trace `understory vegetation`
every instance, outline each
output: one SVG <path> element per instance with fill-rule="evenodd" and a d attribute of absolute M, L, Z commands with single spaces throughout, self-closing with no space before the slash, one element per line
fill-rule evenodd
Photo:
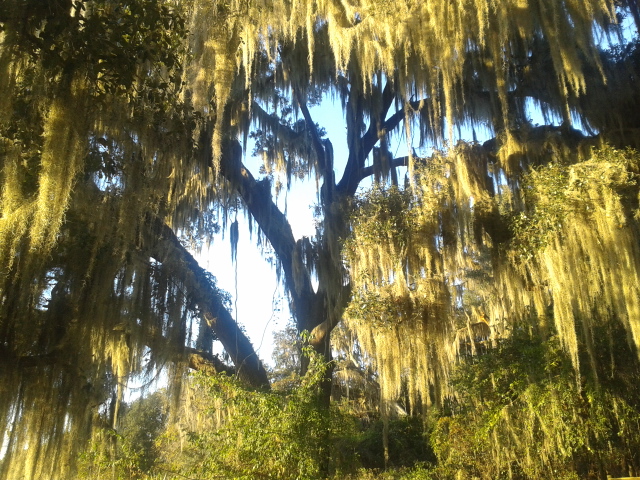
<path fill-rule="evenodd" d="M 587 317 L 571 316 L 577 336 L 572 350 L 558 331 L 555 304 L 576 299 L 553 298 L 538 312 L 533 301 L 520 313 L 514 308 L 500 331 L 471 324 L 462 304 L 489 309 L 493 265 L 479 255 L 468 274 L 478 287 L 467 287 L 451 314 L 458 324 L 443 334 L 449 337 L 444 354 L 453 356 L 441 394 L 429 396 L 420 384 L 412 355 L 428 356 L 431 346 L 414 345 L 411 336 L 430 317 L 422 300 L 383 282 L 354 298 L 347 310 L 347 323 L 335 332 L 335 358 L 330 365 L 304 343 L 307 336 L 298 337 L 293 327 L 276 334 L 272 391 L 252 389 L 227 374 L 194 374 L 185 382 L 177 404 L 171 407 L 165 395 L 163 415 L 143 416 L 147 408 L 159 406 L 157 394 L 136 401 L 124 417 L 117 441 L 96 438 L 94 450 L 83 458 L 83 478 L 274 478 L 498 479 L 601 479 L 608 474 L 627 476 L 640 469 L 640 361 L 621 315 L 594 302 Z M 581 163 L 562 162 L 538 167 L 524 178 L 529 204 L 527 212 L 517 212 L 506 197 L 493 221 L 505 223 L 512 234 L 497 253 L 508 258 L 513 269 L 555 261 L 570 262 L 569 258 L 547 259 L 558 254 L 552 246 L 558 234 L 579 224 L 585 216 L 601 243 L 606 242 L 606 225 L 613 222 L 618 242 L 623 228 L 636 228 L 638 156 L 633 150 L 618 151 L 606 146 Z M 422 212 L 433 207 L 428 195 L 417 196 L 417 189 L 390 187 L 368 191 L 358 201 L 351 237 L 346 240 L 346 252 L 354 242 L 363 249 L 386 248 L 401 250 L 412 241 L 416 250 L 432 217 Z M 374 346 L 346 341 L 361 326 L 353 318 L 367 323 Z M 394 359 L 391 347 L 383 350 L 379 357 L 364 354 L 375 351 L 391 335 L 405 347 Z M 321 384 L 329 368 L 333 377 L 330 406 L 323 405 Z M 384 369 L 397 371 L 399 388 L 385 394 Z M 154 438 L 146 443 L 135 437 L 151 417 L 158 422 L 145 428 Z M 417 167 L 418 180 L 426 190 L 432 171 Z M 585 249 L 590 233 L 583 232 L 576 248 Z M 299 376 L 299 364 L 306 358 L 309 366 L 305 376 Z M 600 254 L 593 254 L 584 268 L 596 267 Z M 590 277 L 575 278 L 577 290 Z M 389 239 L 383 246 L 378 243 L 383 235 Z M 614 288 L 632 289 L 622 283 Z"/>
<path fill-rule="evenodd" d="M 638 384 L 638 362 L 630 348 L 623 347 L 612 353 L 608 340 L 599 341 L 597 346 L 612 363 L 599 374 L 577 378 L 568 355 L 561 349 L 556 336 L 546 339 L 520 331 L 494 348 L 462 361 L 454 368 L 447 402 L 423 415 L 394 415 L 385 426 L 378 410 L 358 407 L 369 393 L 365 391 L 354 392 L 352 401 L 338 400 L 327 410 L 318 401 L 318 375 L 325 366 L 320 363 L 292 389 L 269 392 L 250 390 L 226 374 L 216 376 L 196 375 L 185 384 L 182 402 L 171 415 L 167 395 L 161 391 L 135 401 L 123 417 L 122 427 L 111 436 L 101 433 L 81 459 L 79 478 L 93 479 L 218 478 L 250 479 L 255 478 L 293 479 L 340 478 L 361 479 L 451 479 L 463 478 L 560 479 L 600 479 L 609 474 L 627 476 L 640 468 L 640 388 Z M 385 469 L 382 432 L 386 428 L 388 437 L 388 463 Z M 625 335 L 619 327 L 614 335 Z"/>

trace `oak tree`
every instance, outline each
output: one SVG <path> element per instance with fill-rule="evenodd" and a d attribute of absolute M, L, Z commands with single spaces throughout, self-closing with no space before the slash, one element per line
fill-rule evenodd
<path fill-rule="evenodd" d="M 622 324 L 633 349 L 640 347 L 637 154 L 597 148 L 607 143 L 619 148 L 638 144 L 638 49 L 634 38 L 626 38 L 619 21 L 626 16 L 637 24 L 640 17 L 636 1 L 579 0 L 424 1 L 351 0 L 130 2 L 50 0 L 45 2 L 8 0 L 0 15 L 0 91 L 1 182 L 0 241 L 0 347 L 3 384 L 0 397 L 0 424 L 9 432 L 1 472 L 9 478 L 65 475 L 60 458 L 73 456 L 92 424 L 105 420 L 116 426 L 123 389 L 129 375 L 171 364 L 177 380 L 186 366 L 230 370 L 210 353 L 211 338 L 218 338 L 231 358 L 235 374 L 256 387 L 268 387 L 267 373 L 247 338 L 231 316 L 210 274 L 199 267 L 181 239 L 202 246 L 239 200 L 273 250 L 298 332 L 309 331 L 308 344 L 328 361 L 332 358 L 331 333 L 342 320 L 377 364 L 383 414 L 405 387 L 415 411 L 444 399 L 451 367 L 462 349 L 478 350 L 473 325 L 486 316 L 492 343 L 522 320 L 533 329 L 556 333 L 578 373 L 586 360 L 595 372 L 601 359 L 593 347 L 594 328 L 614 322 Z M 269 178 L 258 180 L 242 162 L 251 131 L 264 160 L 264 172 L 279 172 L 287 183 L 314 176 L 318 190 L 318 232 L 313 238 L 295 239 L 287 216 L 278 208 Z M 347 136 L 345 159 L 334 159 L 334 147 L 309 109 L 328 95 L 342 104 Z M 454 145 L 466 130 L 475 141 L 480 128 L 493 136 L 488 142 Z M 378 187 L 358 197 L 358 187 L 369 177 Z M 535 126 L 529 118 L 535 105 L 548 125 Z M 406 143 L 406 155 L 393 157 L 389 144 Z M 323 381 L 325 405 L 330 399 L 331 368 Z M 464 342 L 455 339 L 463 326 L 469 331 Z"/>

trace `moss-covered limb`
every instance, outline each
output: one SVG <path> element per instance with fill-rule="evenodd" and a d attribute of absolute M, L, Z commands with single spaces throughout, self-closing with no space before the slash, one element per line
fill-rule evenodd
<path fill-rule="evenodd" d="M 268 387 L 269 383 L 266 372 L 250 341 L 239 327 L 225 306 L 219 292 L 212 283 L 209 276 L 205 270 L 201 268 L 191 254 L 186 250 L 172 230 L 165 224 L 158 219 L 150 219 L 151 232 L 150 239 L 152 245 L 150 249 L 153 257 L 171 270 L 173 274 L 189 287 L 189 293 L 193 301 L 198 305 L 202 317 L 211 327 L 214 331 L 235 365 L 237 375 L 249 384 L 258 387 Z"/>
<path fill-rule="evenodd" d="M 396 92 L 391 82 L 387 82 L 382 92 L 378 110 L 370 112 L 371 119 L 368 129 L 362 136 L 357 132 L 348 132 L 348 137 L 356 137 L 349 140 L 349 157 L 342 177 L 336 187 L 336 191 L 347 196 L 353 196 L 362 180 L 368 176 L 363 173 L 366 159 L 380 139 L 398 127 L 405 118 L 405 113 L 404 109 L 396 111 L 388 119 L 386 116 L 396 96 Z M 363 120 L 363 111 L 356 111 L 356 116 L 347 122 L 347 128 L 353 130 L 356 124 Z M 421 101 L 412 101 L 407 104 L 412 109 L 419 109 Z M 350 115 L 350 110 L 348 106 L 346 115 Z"/>
<path fill-rule="evenodd" d="M 310 336 L 310 344 L 317 348 L 318 345 L 322 342 L 328 341 L 331 331 L 337 326 L 341 319 L 341 315 L 331 315 L 313 329 Z M 351 299 L 352 287 L 350 282 L 345 285 L 344 286 L 338 297 L 338 301 L 334 308 L 337 312 L 341 312 L 345 310 Z"/>
<path fill-rule="evenodd" d="M 238 0 L 227 2 L 227 12 L 243 12 L 226 16 L 209 8 L 195 8 L 196 14 L 208 20 L 211 13 L 218 14 L 218 22 L 201 21 L 203 27 L 228 22 L 228 32 L 241 32 L 233 53 L 246 64 L 245 75 L 249 82 L 257 52 L 264 48 L 269 56 L 284 44 L 301 44 L 306 50 L 296 60 L 292 77 L 282 76 L 280 82 L 287 83 L 293 76 L 297 81 L 308 79 L 312 71 L 316 83 L 335 78 L 335 72 L 346 72 L 350 80 L 358 78 L 365 91 L 372 88 L 380 74 L 397 81 L 398 87 L 419 98 L 426 98 L 431 138 L 442 133 L 442 120 L 445 116 L 451 130 L 456 123 L 471 120 L 475 125 L 487 121 L 509 125 L 514 112 L 507 96 L 526 71 L 531 52 L 541 44 L 549 45 L 543 53 L 547 67 L 543 72 L 550 105 L 554 113 L 566 112 L 566 103 L 585 92 L 588 66 L 595 66 L 594 71 L 602 71 L 595 37 L 599 31 L 613 32 L 614 2 L 595 0 L 584 2 L 569 1 L 549 4 L 540 0 L 504 1 L 497 10 L 493 3 L 482 0 L 453 5 L 443 0 L 421 4 L 412 1 L 384 2 L 365 0 L 338 6 L 334 1 L 300 1 L 294 9 L 286 2 L 275 2 L 269 9 Z M 491 90 L 490 106 L 484 99 L 466 95 L 464 83 L 478 85 L 482 91 Z M 198 29 L 194 28 L 194 38 L 202 37 Z M 345 11 L 350 20 L 345 24 Z"/>
<path fill-rule="evenodd" d="M 410 159 L 409 156 L 404 156 L 402 157 L 397 157 L 391 160 L 390 164 L 390 168 L 407 167 L 409 164 Z M 375 166 L 371 165 L 360 170 L 361 180 L 370 176 L 374 175 L 374 167 Z"/>
<path fill-rule="evenodd" d="M 326 150 L 315 123 L 312 118 L 305 99 L 299 89 L 294 87 L 293 90 L 296 101 L 305 121 L 306 129 L 310 132 L 313 148 L 317 159 L 318 169 L 325 178 L 325 182 L 328 181 L 332 182 L 331 178 L 333 171 L 333 159 L 329 157 L 333 153 Z"/>
<path fill-rule="evenodd" d="M 372 117 L 366 133 L 362 137 L 360 129 L 363 121 L 364 104 L 364 97 L 363 92 L 358 92 L 354 85 L 349 84 L 348 93 L 348 100 L 346 105 L 345 112 L 347 127 L 347 146 L 349 153 L 343 174 L 341 179 L 336 186 L 336 192 L 350 196 L 354 194 L 359 183 L 358 176 L 359 169 L 363 167 L 366 158 L 369 152 L 365 149 L 363 144 L 366 138 L 375 139 L 370 147 L 372 148 L 378 140 L 378 126 Z M 386 110 L 390 107 L 391 99 L 383 105 L 382 111 L 376 112 L 378 117 L 386 116 Z M 385 87 L 384 92 L 391 88 L 390 82 Z M 386 95 L 382 97 L 386 99 Z"/>
<path fill-rule="evenodd" d="M 278 140 L 286 144 L 291 144 L 295 142 L 300 142 L 305 133 L 304 130 L 300 131 L 296 131 L 281 122 L 277 115 L 271 114 L 264 110 L 260 104 L 254 101 L 251 108 L 251 114 L 254 120 L 260 125 L 266 126 L 268 129 L 277 133 Z"/>
<path fill-rule="evenodd" d="M 514 135 L 519 138 L 522 143 L 530 142 L 529 146 L 531 151 L 535 150 L 535 145 L 546 142 L 551 136 L 556 136 L 572 150 L 584 149 L 600 143 L 600 137 L 606 137 L 606 132 L 598 136 L 586 136 L 579 131 L 565 126 L 545 125 L 540 125 L 520 132 Z M 499 137 L 494 137 L 483 142 L 482 147 L 489 155 L 496 156 L 503 142 Z M 389 164 L 389 168 L 409 167 L 410 156 L 403 156 L 390 159 Z M 375 167 L 372 165 L 360 169 L 359 181 L 375 174 Z M 415 164 L 425 164 L 430 159 L 413 157 Z"/>
<path fill-rule="evenodd" d="M 600 137 L 615 146 L 638 145 L 636 130 L 640 124 L 637 113 L 640 101 L 636 90 L 630 89 L 626 77 L 638 74 L 640 50 L 635 44 L 630 44 L 626 49 L 601 53 L 606 78 L 597 70 L 590 70 L 586 81 L 588 88 L 579 98 L 571 100 L 571 108 L 583 116 L 584 126 L 600 132 Z M 560 95 L 554 79 L 544 75 L 553 68 L 544 49 L 549 46 L 543 43 L 524 63 L 516 69 L 517 88 L 507 92 L 505 100 L 513 109 L 512 117 L 526 119 L 528 114 L 522 101 L 527 98 L 533 100 L 541 110 L 546 120 L 551 120 L 559 113 L 551 107 L 554 98 Z M 373 173 L 364 164 L 364 160 L 378 141 L 380 131 L 391 132 L 406 118 L 406 112 L 400 109 L 378 124 L 372 121 L 367 131 L 354 144 L 350 143 L 350 156 L 343 176 L 337 186 L 337 191 L 352 195 L 362 179 Z M 578 130 L 571 130 L 568 123 L 562 127 L 550 125 L 529 128 L 529 136 L 543 135 L 552 131 L 560 132 L 571 145 L 581 140 Z M 488 103 L 493 94 L 489 86 L 471 82 L 463 84 L 465 98 L 473 98 L 476 103 Z M 388 82 L 384 89 L 381 115 L 385 115 L 395 94 L 387 95 Z M 424 106 L 431 101 L 428 97 L 421 101 L 408 102 L 410 109 L 423 112 Z M 473 121 L 482 109 L 478 105 L 464 113 Z M 497 122 L 494 130 L 513 128 L 513 124 L 506 124 Z M 348 116 L 353 108 L 345 109 Z M 504 132 L 498 131 L 499 136 L 504 136 Z M 554 93 L 550 96 L 551 89 Z"/>
<path fill-rule="evenodd" d="M 286 217 L 273 202 L 270 191 L 254 178 L 250 171 L 241 162 L 241 146 L 234 140 L 227 145 L 225 157 L 221 165 L 221 173 L 236 190 L 262 231 L 273 247 L 284 274 L 285 284 L 290 296 L 292 312 L 298 323 L 300 330 L 310 330 L 318 324 L 308 320 L 313 305 L 317 303 L 308 271 L 302 263 L 302 259 L 300 255 L 301 244 L 294 239 L 291 227 Z"/>

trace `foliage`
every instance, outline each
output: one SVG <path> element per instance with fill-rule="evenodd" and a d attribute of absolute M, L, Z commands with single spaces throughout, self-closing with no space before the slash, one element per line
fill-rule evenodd
<path fill-rule="evenodd" d="M 341 441 L 353 427 L 349 420 L 334 409 L 327 410 L 320 402 L 319 387 L 327 367 L 316 355 L 312 355 L 309 371 L 299 385 L 288 391 L 275 391 L 271 392 L 250 390 L 233 378 L 223 375 L 196 375 L 194 388 L 198 393 L 203 409 L 199 414 L 203 417 L 198 428 L 186 432 L 186 443 L 182 455 L 164 462 L 163 469 L 193 478 L 223 478 L 246 479 L 263 478 L 286 479 L 315 479 L 327 474 L 328 469 L 335 470 L 350 466 L 350 452 L 344 450 L 348 445 Z M 170 442 L 177 437 L 169 431 L 162 442 Z"/>
<path fill-rule="evenodd" d="M 533 139 L 526 148 L 534 153 L 520 157 L 518 172 L 497 171 L 473 146 L 460 145 L 446 153 L 434 153 L 424 168 L 417 164 L 415 185 L 400 192 L 396 187 L 373 189 L 355 210 L 352 231 L 344 250 L 357 289 L 347 310 L 347 325 L 367 352 L 373 355 L 380 378 L 382 415 L 407 385 L 411 409 L 432 401 L 443 406 L 453 394 L 453 416 L 439 420 L 433 439 L 441 475 L 490 478 L 508 475 L 538 478 L 562 471 L 568 476 L 587 475 L 599 468 L 619 469 L 621 454 L 592 454 L 609 450 L 623 425 L 636 422 L 637 397 L 620 396 L 629 387 L 597 384 L 609 362 L 603 348 L 614 358 L 630 347 L 626 344 L 615 349 L 600 344 L 599 331 L 612 341 L 613 328 L 626 328 L 631 349 L 637 351 L 637 322 L 638 248 L 630 239 L 638 229 L 637 151 L 603 147 L 589 152 L 554 150 L 553 134 L 542 132 L 541 144 L 549 147 L 543 166 Z M 460 360 L 467 362 L 467 377 L 459 376 L 449 383 L 450 369 Z M 554 342 L 535 344 L 523 332 L 556 336 Z M 621 404 L 630 417 L 605 416 L 601 412 L 618 411 Z M 507 189 L 512 175 L 519 183 L 517 190 Z M 631 374 L 637 376 L 637 360 L 632 358 Z M 580 384 L 580 374 L 597 383 Z M 511 230 L 507 236 L 496 231 L 497 227 Z M 620 452 L 630 447 L 623 439 Z M 622 463 L 637 461 L 628 455 Z"/>
<path fill-rule="evenodd" d="M 128 377 L 172 365 L 177 386 L 189 360 L 208 351 L 215 333 L 233 359 L 239 377 L 267 386 L 265 369 L 246 338 L 225 307 L 225 298 L 174 236 L 179 231 L 200 248 L 241 202 L 275 253 L 277 269 L 288 294 L 297 332 L 310 331 L 308 342 L 327 362 L 331 357 L 330 333 L 343 319 L 351 343 L 362 351 L 368 367 L 358 386 L 362 398 L 379 400 L 384 461 L 398 445 L 419 445 L 417 429 L 404 429 L 406 443 L 388 438 L 404 424 L 389 421 L 398 398 L 410 414 L 418 417 L 456 392 L 449 380 L 453 365 L 467 355 L 506 355 L 495 374 L 478 373 L 483 389 L 472 402 L 488 401 L 474 418 L 465 408 L 441 425 L 468 418 L 475 435 L 458 453 L 482 447 L 518 475 L 546 474 L 556 467 L 572 474 L 568 461 L 580 461 L 606 426 L 592 419 L 589 401 L 634 419 L 634 398 L 619 401 L 605 380 L 608 359 L 598 348 L 598 334 L 621 344 L 635 361 L 640 344 L 640 266 L 637 153 L 594 147 L 606 139 L 618 145 L 638 145 L 640 48 L 632 43 L 603 54 L 599 39 L 624 42 L 615 14 L 628 13 L 640 24 L 637 2 L 630 0 L 393 0 L 277 0 L 116 1 L 112 0 L 6 0 L 0 13 L 0 184 L 0 426 L 9 433 L 0 475 L 10 478 L 66 477 L 64 457 L 73 459 L 100 409 L 102 422 L 115 429 Z M 168 468 L 189 475 L 315 477 L 343 467 L 336 450 L 355 451 L 351 422 L 320 407 L 318 384 L 328 384 L 315 359 L 299 384 L 275 394 L 245 390 L 227 378 L 203 379 L 178 418 L 164 436 L 163 457 Z M 315 174 L 318 198 L 316 238 L 296 240 L 276 201 L 282 185 L 269 182 L 275 171 L 290 180 Z M 105 436 L 94 463 L 118 475 L 140 475 L 153 464 L 151 439 L 127 429 Z M 559 338 L 552 355 L 523 348 L 532 359 L 554 362 L 566 352 L 561 369 L 537 376 L 504 349 L 515 327 Z M 339 180 L 331 143 L 308 109 L 328 93 L 341 102 L 347 131 L 346 167 Z M 252 138 L 264 161 L 260 182 L 244 167 L 239 139 Z M 496 138 L 484 144 L 451 144 L 467 128 L 483 127 Z M 529 447 L 518 464 L 519 438 L 509 430 L 511 421 L 532 427 Z M 342 346 L 338 373 L 348 389 L 355 349 Z M 510 450 L 483 441 L 486 423 L 504 430 Z M 407 140 L 407 155 L 393 159 L 389 146 L 399 136 Z M 538 105 L 545 121 L 564 124 L 532 127 L 530 105 Z M 442 472 L 465 470 L 441 448 Z M 355 198 L 360 182 L 373 175 L 375 190 Z M 408 166 L 406 187 L 398 188 L 395 168 Z M 297 359 L 284 356 L 279 376 L 289 375 Z M 422 159 L 416 152 L 448 144 L 453 146 Z M 576 390 L 569 371 L 591 379 Z M 575 118 L 583 125 L 590 138 L 570 127 Z M 635 449 L 624 427 L 621 443 Z M 536 396 L 559 411 L 543 411 Z M 433 473 L 419 466 L 407 476 Z M 548 437 L 559 450 L 549 455 Z M 193 342 L 196 315 L 201 331 Z M 350 201 L 356 213 L 344 214 Z"/>
<path fill-rule="evenodd" d="M 630 348 L 624 346 L 624 331 L 621 325 L 601 336 L 597 346 L 602 355 L 616 362 L 597 380 L 591 372 L 578 379 L 569 358 L 556 338 L 543 340 L 520 329 L 493 349 L 464 360 L 454 369 L 450 396 L 440 412 L 432 410 L 426 423 L 423 415 L 389 420 L 389 467 L 383 472 L 383 419 L 365 423 L 342 404 L 335 404 L 329 412 L 318 403 L 318 382 L 322 379 L 323 362 L 312 361 L 311 374 L 293 389 L 273 392 L 249 390 L 232 377 L 197 375 L 190 387 L 195 403 L 190 403 L 155 441 L 152 449 L 138 448 L 159 432 L 162 408 L 156 408 L 159 397 L 134 403 L 125 417 L 120 433 L 86 456 L 92 466 L 79 478 L 107 478 L 115 472 L 123 478 L 236 478 L 315 478 L 384 479 L 512 478 L 516 479 L 557 478 L 601 478 L 606 472 L 621 476 L 638 468 L 640 445 L 635 431 L 640 427 L 640 391 L 638 387 L 638 362 Z M 138 416 L 148 407 L 159 416 Z M 623 342 L 617 346 L 609 343 L 608 337 Z"/>
<path fill-rule="evenodd" d="M 521 258 L 531 258 L 536 251 L 543 250 L 553 238 L 553 233 L 562 230 L 563 222 L 570 221 L 572 212 L 585 211 L 591 215 L 595 213 L 589 203 L 590 197 L 599 192 L 611 190 L 614 198 L 623 199 L 625 211 L 632 214 L 637 207 L 633 194 L 633 189 L 637 184 L 637 176 L 640 167 L 638 153 L 631 149 L 618 151 L 608 146 L 593 152 L 590 162 L 577 165 L 555 162 L 534 169 L 522 178 L 522 188 L 525 205 L 530 207 L 516 215 L 512 222 L 514 237 L 511 242 Z M 621 228 L 627 222 L 621 213 L 619 219 Z"/>
<path fill-rule="evenodd" d="M 454 395 L 447 406 L 448 413 L 438 420 L 431 436 L 431 443 L 438 458 L 438 478 L 476 477 L 484 479 L 507 478 L 533 479 L 538 478 L 601 478 L 605 473 L 617 472 L 625 462 L 637 469 L 637 438 L 626 433 L 627 425 L 637 425 L 640 420 L 640 398 L 637 393 L 608 388 L 576 378 L 570 359 L 562 350 L 557 339 L 543 340 L 529 337 L 521 332 L 484 354 L 461 363 L 452 379 Z M 636 374 L 638 361 L 634 361 Z"/>
<path fill-rule="evenodd" d="M 270 373 L 273 387 L 280 390 L 281 385 L 285 389 L 289 389 L 300 382 L 299 374 L 301 365 L 302 347 L 300 338 L 294 325 L 289 324 L 282 331 L 274 332 L 273 341 L 273 367 Z"/>
<path fill-rule="evenodd" d="M 418 464 L 409 468 L 393 468 L 382 471 L 369 469 L 360 469 L 357 473 L 343 477 L 346 480 L 433 480 L 437 478 L 434 473 L 433 468 L 427 464 Z"/>
<path fill-rule="evenodd" d="M 160 454 L 158 450 L 157 439 L 166 428 L 168 415 L 168 399 L 165 390 L 159 390 L 146 397 L 142 397 L 136 400 L 129 406 L 125 406 L 118 430 L 106 429 L 96 429 L 94 437 L 89 447 L 81 457 L 78 468 L 78 478 L 89 480 L 110 479 L 137 479 L 148 478 L 159 458 Z"/>
<path fill-rule="evenodd" d="M 389 420 L 388 433 L 389 440 L 388 453 L 389 460 L 387 468 L 392 469 L 404 468 L 409 469 L 421 464 L 432 463 L 436 460 L 429 446 L 427 425 L 423 418 L 416 416 L 405 416 Z M 363 468 L 371 470 L 385 470 L 384 458 L 383 437 L 384 422 L 381 418 L 370 424 L 367 428 L 360 432 L 357 438 L 357 453 L 359 462 Z"/>
<path fill-rule="evenodd" d="M 161 262 L 150 261 L 147 219 L 167 215 L 178 182 L 171 176 L 171 158 L 179 156 L 183 166 L 193 159 L 195 115 L 181 96 L 186 34 L 185 12 L 171 2 L 139 1 L 123 4 L 107 0 L 63 2 L 4 2 L 0 18 L 0 90 L 7 93 L 0 102 L 0 328 L 2 339 L 2 388 L 0 403 L 2 430 L 10 432 L 9 450 L 0 462 L 0 477 L 65 478 L 72 474 L 77 453 L 91 434 L 91 420 L 115 393 L 118 404 L 129 374 L 145 374 L 165 363 L 186 340 L 185 327 L 194 315 L 183 286 Z M 106 420 L 113 427 L 115 417 Z"/>
<path fill-rule="evenodd" d="M 138 459 L 139 469 L 144 472 L 150 471 L 158 456 L 156 440 L 166 426 L 169 408 L 167 395 L 165 391 L 161 390 L 134 401 L 131 405 L 123 414 L 120 430 L 122 436 L 126 441 L 126 448 L 132 451 Z"/>

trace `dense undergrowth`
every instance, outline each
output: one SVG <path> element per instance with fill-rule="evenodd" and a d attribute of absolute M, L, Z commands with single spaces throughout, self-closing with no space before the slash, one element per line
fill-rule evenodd
<path fill-rule="evenodd" d="M 335 402 L 327 410 L 318 401 L 318 384 L 326 366 L 319 361 L 312 363 L 312 372 L 287 390 L 266 392 L 247 389 L 230 376 L 193 376 L 184 388 L 180 405 L 171 408 L 163 391 L 135 401 L 129 408 L 117 433 L 100 434 L 82 458 L 79 478 L 198 479 L 235 478 L 313 479 L 320 478 L 379 479 L 539 479 L 596 479 L 640 472 L 640 394 L 638 361 L 626 342 L 621 329 L 609 333 L 616 343 L 603 334 L 596 350 L 610 359 L 607 369 L 577 377 L 570 359 L 554 337 L 544 339 L 523 330 L 491 349 L 461 361 L 451 380 L 451 394 L 444 404 L 411 416 L 397 416 L 389 421 L 389 461 L 385 470 L 383 451 L 383 420 L 374 412 L 355 414 L 348 401 Z"/>

